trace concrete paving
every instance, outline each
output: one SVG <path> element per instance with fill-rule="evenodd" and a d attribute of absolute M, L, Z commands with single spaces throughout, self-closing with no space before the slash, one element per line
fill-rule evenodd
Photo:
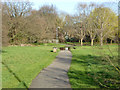
<path fill-rule="evenodd" d="M 69 79 L 67 73 L 69 69 L 71 62 L 72 55 L 70 51 L 66 50 L 62 50 L 64 51 L 60 51 L 58 55 L 55 60 L 55 61 L 46 68 L 41 71 L 37 77 L 33 80 L 31 85 L 30 88 L 71 88 L 71 86 L 69 82 Z"/>

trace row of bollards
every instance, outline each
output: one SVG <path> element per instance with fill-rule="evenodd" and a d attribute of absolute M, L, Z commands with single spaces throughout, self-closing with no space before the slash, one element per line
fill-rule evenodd
<path fill-rule="evenodd" d="M 70 52 L 70 47 L 61 47 L 58 49 L 63 50 L 69 50 Z M 55 52 L 57 52 L 57 48 L 55 47 L 53 47 L 53 52 L 57 53 Z"/>

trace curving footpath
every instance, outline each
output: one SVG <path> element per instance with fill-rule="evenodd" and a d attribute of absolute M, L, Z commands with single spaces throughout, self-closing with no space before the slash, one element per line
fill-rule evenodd
<path fill-rule="evenodd" d="M 32 82 L 30 88 L 71 88 L 69 81 L 69 79 L 67 73 L 69 69 L 71 62 L 72 56 L 71 52 L 67 50 L 62 50 L 64 51 L 60 51 L 54 62 L 51 64 L 46 68 L 42 70 L 39 74 Z"/>

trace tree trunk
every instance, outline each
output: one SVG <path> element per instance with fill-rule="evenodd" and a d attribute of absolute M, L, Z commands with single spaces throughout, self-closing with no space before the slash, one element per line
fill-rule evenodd
<path fill-rule="evenodd" d="M 81 39 L 81 46 L 83 46 L 83 39 Z"/>
<path fill-rule="evenodd" d="M 100 40 L 100 45 L 103 46 L 103 37 L 101 37 Z"/>
<path fill-rule="evenodd" d="M 111 40 L 111 45 L 112 43 L 112 38 Z"/>
<path fill-rule="evenodd" d="M 100 33 L 100 45 L 103 46 L 103 33 Z"/>
<path fill-rule="evenodd" d="M 91 46 L 93 46 L 94 39 L 91 39 Z"/>
<path fill-rule="evenodd" d="M 107 38 L 105 41 L 106 45 L 107 43 Z"/>

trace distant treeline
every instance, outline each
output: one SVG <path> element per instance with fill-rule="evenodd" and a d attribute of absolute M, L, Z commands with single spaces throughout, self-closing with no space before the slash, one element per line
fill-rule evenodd
<path fill-rule="evenodd" d="M 119 35 L 118 34 L 118 15 L 115 13 L 109 8 L 105 7 L 102 5 L 98 5 L 93 3 L 89 4 L 83 3 L 78 3 L 77 8 L 76 7 L 77 12 L 76 14 L 71 16 L 71 15 L 61 12 L 58 11 L 57 8 L 52 5 L 44 5 L 37 10 L 33 10 L 32 7 L 33 4 L 30 2 L 4 2 L 6 3 L 2 3 L 2 36 L 3 46 L 8 45 L 17 45 L 24 44 L 43 43 L 50 43 L 55 42 L 56 38 L 58 38 L 60 43 L 67 42 L 80 42 L 82 46 L 83 45 L 83 41 L 90 42 L 92 46 L 94 42 L 100 42 L 100 45 L 103 45 L 103 42 L 113 42 L 117 43 Z"/>

